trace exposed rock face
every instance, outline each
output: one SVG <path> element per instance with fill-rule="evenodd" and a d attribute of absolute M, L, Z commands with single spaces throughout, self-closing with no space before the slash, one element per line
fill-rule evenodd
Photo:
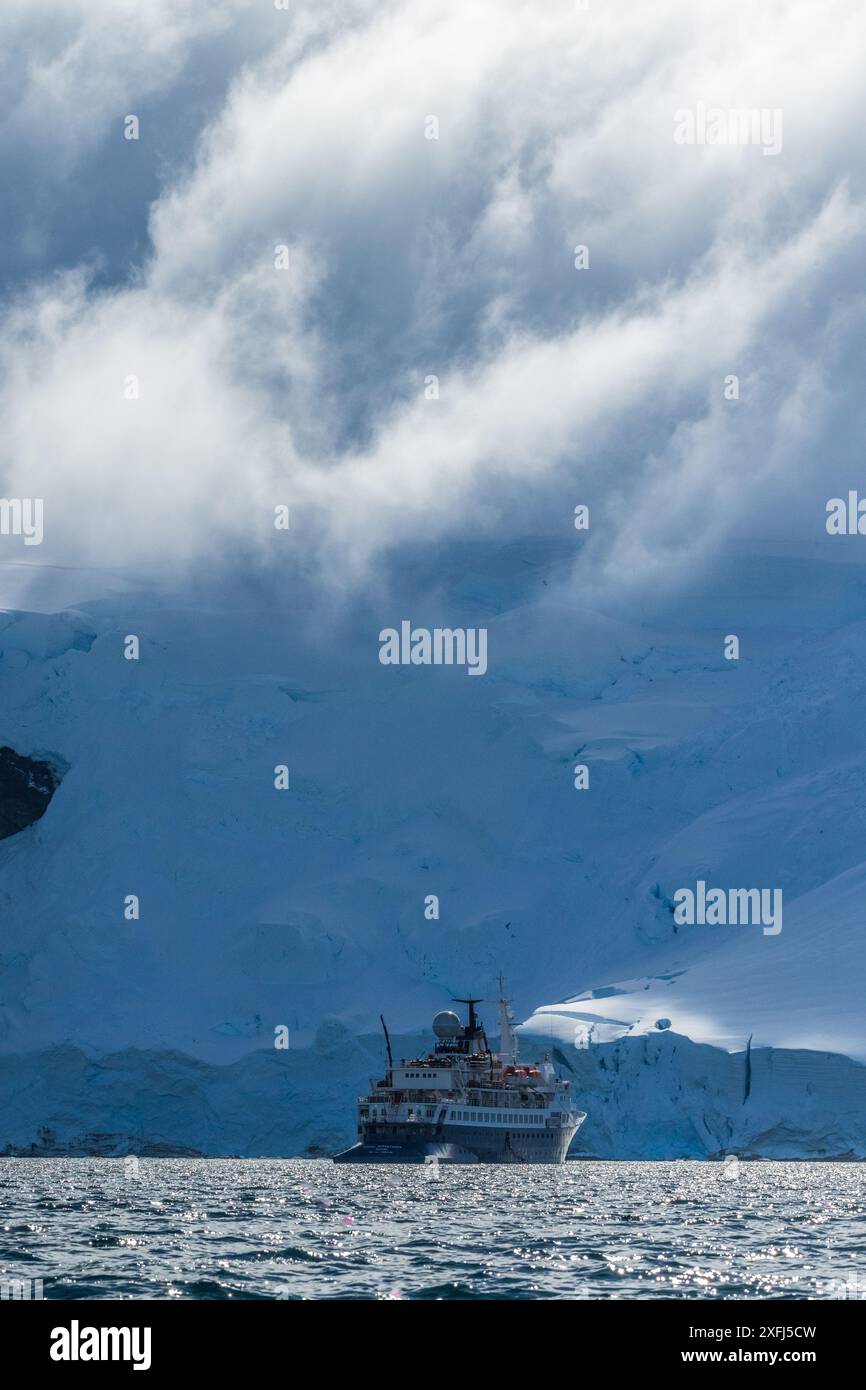
<path fill-rule="evenodd" d="M 16 834 L 42 817 L 61 779 L 61 775 L 55 767 L 48 763 L 20 755 L 7 745 L 0 748 L 0 838 L 6 838 Z"/>

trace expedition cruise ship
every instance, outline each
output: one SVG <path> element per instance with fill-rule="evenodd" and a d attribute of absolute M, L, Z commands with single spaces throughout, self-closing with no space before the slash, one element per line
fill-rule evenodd
<path fill-rule="evenodd" d="M 466 1026 L 453 1011 L 439 1012 L 432 1024 L 437 1041 L 432 1053 L 422 1058 L 393 1062 L 387 1029 L 383 1022 L 388 1058 L 387 1077 L 371 1083 L 372 1091 L 358 1100 L 358 1143 L 333 1157 L 335 1162 L 424 1163 L 563 1163 L 571 1141 L 586 1116 L 576 1106 L 569 1081 L 559 1080 L 548 1058 L 540 1067 L 518 1064 L 516 1042 L 507 1000 L 500 996 L 500 1052 L 492 1053 L 475 1009 L 480 999 L 454 1000 L 469 1007 Z"/>

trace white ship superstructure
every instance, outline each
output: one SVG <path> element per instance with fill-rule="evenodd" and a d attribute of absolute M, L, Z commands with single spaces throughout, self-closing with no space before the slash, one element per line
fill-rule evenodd
<path fill-rule="evenodd" d="M 585 1115 L 577 1108 L 569 1080 L 560 1080 L 548 1058 L 540 1066 L 520 1065 L 507 1001 L 500 996 L 500 1051 L 493 1054 L 475 1010 L 480 999 L 456 1000 L 468 1006 L 468 1020 L 465 1026 L 453 1011 L 442 1011 L 432 1022 L 437 1042 L 431 1055 L 393 1063 L 386 1029 L 389 1066 L 386 1077 L 372 1083 L 370 1092 L 358 1099 L 358 1144 L 334 1157 L 337 1162 L 474 1162 L 561 1163 Z"/>

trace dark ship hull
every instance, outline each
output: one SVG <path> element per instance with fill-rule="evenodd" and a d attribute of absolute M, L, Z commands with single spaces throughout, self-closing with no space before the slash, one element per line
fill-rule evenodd
<path fill-rule="evenodd" d="M 333 1162 L 422 1164 L 426 1163 L 459 1164 L 486 1163 L 561 1164 L 577 1127 L 530 1132 L 500 1131 L 482 1126 L 436 1127 L 416 1125 L 408 1133 L 406 1127 L 394 1126 L 393 1133 L 367 1136 L 350 1148 L 334 1156 Z"/>
<path fill-rule="evenodd" d="M 480 1161 L 476 1155 L 455 1144 L 417 1139 L 413 1141 L 361 1141 L 333 1157 L 334 1163 L 349 1163 L 410 1164 L 421 1165 L 438 1163 L 447 1164 L 476 1164 Z"/>

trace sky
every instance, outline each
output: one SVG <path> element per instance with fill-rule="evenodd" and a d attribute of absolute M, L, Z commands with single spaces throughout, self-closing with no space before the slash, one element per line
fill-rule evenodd
<path fill-rule="evenodd" d="M 0 466 L 4 496 L 44 498 L 44 543 L 14 556 L 16 563 L 186 577 L 226 563 L 282 565 L 287 537 L 274 529 L 274 507 L 290 506 L 292 556 L 341 597 L 375 580 L 387 558 L 407 565 L 428 545 L 544 534 L 575 543 L 572 582 L 597 601 L 635 605 L 647 591 L 677 592 L 742 546 L 795 550 L 823 542 L 826 500 L 858 485 L 863 406 L 864 96 L 861 65 L 866 16 L 852 0 L 660 3 L 487 0 L 291 0 L 286 10 L 269 0 L 71 0 L 58 8 L 7 0 L 0 15 L 0 219 Z M 677 143 L 678 113 L 703 109 L 773 113 L 778 145 Z M 589 533 L 575 536 L 574 506 L 591 508 Z"/>

